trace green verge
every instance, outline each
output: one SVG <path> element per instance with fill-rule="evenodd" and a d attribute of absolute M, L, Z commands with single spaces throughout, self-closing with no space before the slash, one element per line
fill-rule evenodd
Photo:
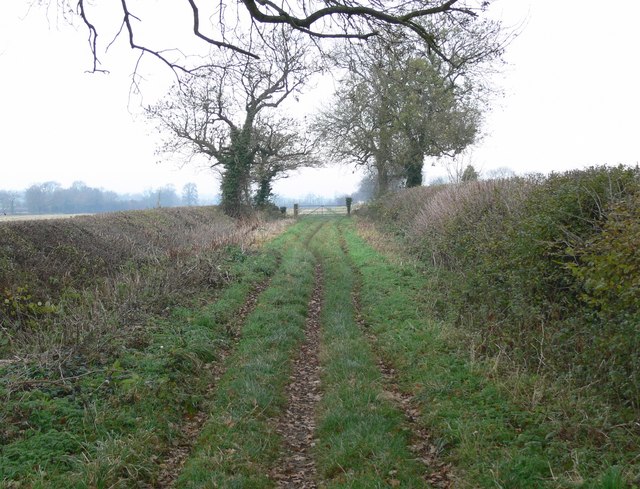
<path fill-rule="evenodd" d="M 383 389 L 381 374 L 367 340 L 356 323 L 352 298 L 355 277 L 349 262 L 341 247 L 334 219 L 329 226 L 325 226 L 310 244 L 322 263 L 324 279 L 324 300 L 322 312 L 321 351 L 323 397 L 319 404 L 316 453 L 318 473 L 324 487 L 376 488 L 387 487 L 424 487 L 422 476 L 423 469 L 408 448 L 409 435 L 404 424 L 403 415 L 389 400 Z"/>
<path fill-rule="evenodd" d="M 443 460 L 452 463 L 455 487 L 464 488 L 490 487 L 516 488 L 573 487 L 629 488 L 624 481 L 625 461 L 631 462 L 634 455 L 627 452 L 627 444 L 605 439 L 601 444 L 594 443 L 594 437 L 581 437 L 566 430 L 587 431 L 581 411 L 570 413 L 551 396 L 538 391 L 535 376 L 518 374 L 515 381 L 499 379 L 491 365 L 472 359 L 464 336 L 449 324 L 432 319 L 434 313 L 428 310 L 427 304 L 437 302 L 429 286 L 430 272 L 405 261 L 404 266 L 393 263 L 358 236 L 353 224 L 344 220 L 340 227 L 344 235 L 350 258 L 361 275 L 361 302 L 366 322 L 376 339 L 375 349 L 396 371 L 400 389 L 416 397 L 422 407 L 421 422 L 431 430 Z"/>
<path fill-rule="evenodd" d="M 233 354 L 228 358 L 226 372 L 220 380 L 209 408 L 211 414 L 201 433 L 194 450 L 176 483 L 177 488 L 233 487 L 260 488 L 273 486 L 268 473 L 278 458 L 281 445 L 280 437 L 275 431 L 275 418 L 280 412 L 286 400 L 284 389 L 289 380 L 291 361 L 303 339 L 308 303 L 313 289 L 315 260 L 305 244 L 317 230 L 318 225 L 306 221 L 294 226 L 275 242 L 282 250 L 281 268 L 274 276 L 268 289 L 263 292 L 253 313 L 249 315 L 242 330 L 242 336 Z"/>
<path fill-rule="evenodd" d="M 50 382 L 37 364 L 32 364 L 26 376 L 23 364 L 0 367 L 0 423 L 5 425 L 0 443 L 0 487 L 68 488 L 101 487 L 140 487 L 141 483 L 154 483 L 160 469 L 158 464 L 174 439 L 180 437 L 180 427 L 186 416 L 199 410 L 204 402 L 210 374 L 204 365 L 218 360 L 221 349 L 227 347 L 232 340 L 228 324 L 244 303 L 254 285 L 272 275 L 278 267 L 279 243 L 271 243 L 262 253 L 249 254 L 229 249 L 229 273 L 235 280 L 219 292 L 215 302 L 198 309 L 176 308 L 168 318 L 150 319 L 133 342 L 131 338 L 118 348 L 116 356 L 106 356 L 101 364 L 87 364 L 83 358 L 72 359 L 75 371 L 65 370 L 66 381 Z"/>

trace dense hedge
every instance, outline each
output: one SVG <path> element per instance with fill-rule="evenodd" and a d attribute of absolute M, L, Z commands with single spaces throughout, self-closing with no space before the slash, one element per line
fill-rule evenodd
<path fill-rule="evenodd" d="M 556 375 L 565 375 L 581 385 L 596 385 L 614 400 L 640 410 L 640 184 L 640 168 L 620 167 L 598 167 L 558 174 L 467 183 L 407 190 L 373 205 L 370 213 L 389 229 L 404 236 L 413 251 L 440 271 L 443 302 L 440 309 L 481 334 L 485 351 L 502 349 L 531 369 L 551 371 Z"/>

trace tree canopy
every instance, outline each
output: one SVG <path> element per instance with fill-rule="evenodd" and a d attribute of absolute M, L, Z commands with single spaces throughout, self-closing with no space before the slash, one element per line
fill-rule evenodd
<path fill-rule="evenodd" d="M 222 207 L 228 215 L 237 216 L 245 214 L 253 204 L 264 205 L 270 200 L 272 181 L 290 169 L 314 164 L 309 141 L 297 130 L 298 124 L 274 112 L 290 95 L 298 93 L 316 69 L 309 56 L 308 43 L 297 34 L 282 30 L 273 34 L 265 45 L 262 59 L 256 59 L 239 55 L 233 52 L 224 53 L 207 66 L 175 86 L 165 99 L 147 109 L 148 116 L 156 121 L 167 137 L 163 151 L 172 153 L 181 152 L 188 158 L 195 155 L 203 155 L 209 158 L 211 167 L 221 172 Z M 252 186 L 257 187 L 255 197 L 251 197 Z"/>

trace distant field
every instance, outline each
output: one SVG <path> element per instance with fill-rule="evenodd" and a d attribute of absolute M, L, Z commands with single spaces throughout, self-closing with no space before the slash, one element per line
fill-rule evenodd
<path fill-rule="evenodd" d="M 91 215 L 93 214 L 86 213 L 82 214 L 55 214 L 17 215 L 0 215 L 0 222 L 35 220 L 64 219 L 79 216 Z"/>

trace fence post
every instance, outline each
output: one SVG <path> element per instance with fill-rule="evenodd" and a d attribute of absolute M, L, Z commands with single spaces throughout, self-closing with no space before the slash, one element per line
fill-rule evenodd
<path fill-rule="evenodd" d="M 299 204 L 295 203 L 293 208 L 294 212 L 294 218 L 298 219 L 299 209 Z"/>
<path fill-rule="evenodd" d="M 347 215 L 350 216 L 351 214 L 352 197 L 346 197 L 346 203 L 347 211 Z"/>
<path fill-rule="evenodd" d="M 280 206 L 280 211 L 282 215 L 286 215 L 287 208 L 286 206 L 282 206 L 281 208 Z"/>

